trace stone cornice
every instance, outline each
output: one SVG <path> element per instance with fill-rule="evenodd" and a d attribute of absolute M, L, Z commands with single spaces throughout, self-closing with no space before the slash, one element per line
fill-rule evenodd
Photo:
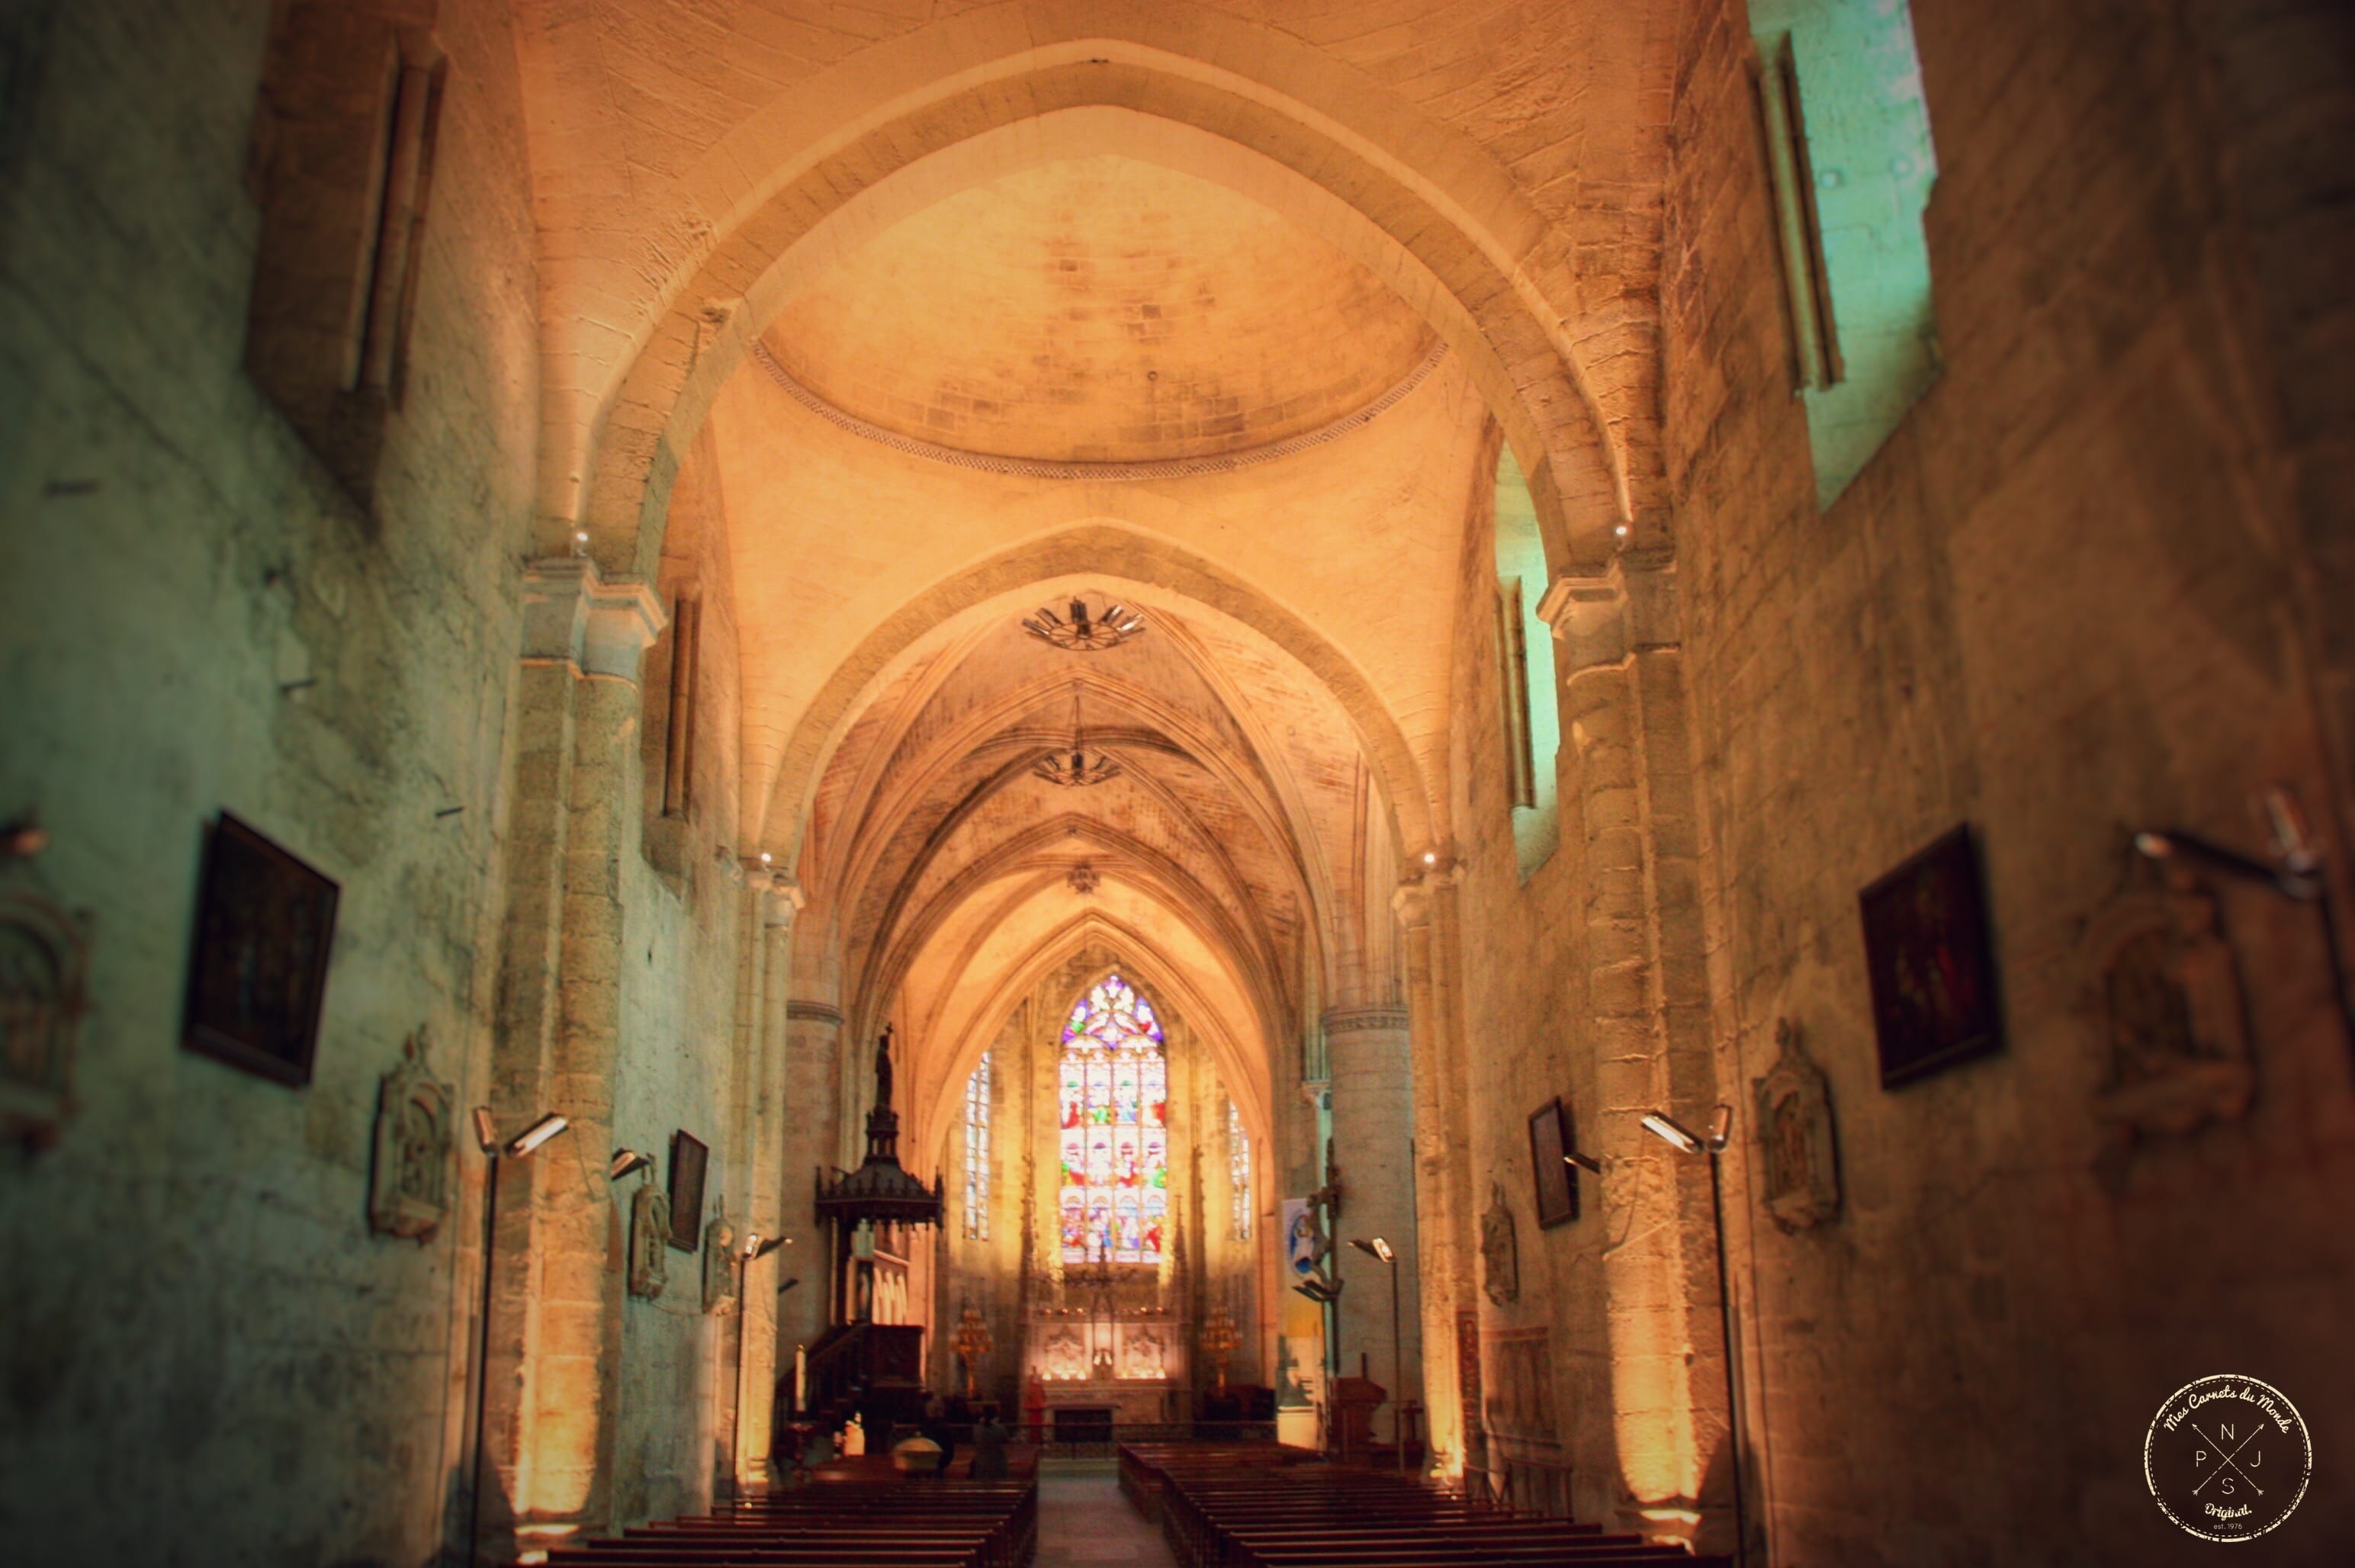
<path fill-rule="evenodd" d="M 839 1008 L 832 1005 L 812 1000 L 789 999 L 786 1005 L 787 1021 L 815 1022 L 838 1028 L 844 1023 L 844 1015 Z"/>

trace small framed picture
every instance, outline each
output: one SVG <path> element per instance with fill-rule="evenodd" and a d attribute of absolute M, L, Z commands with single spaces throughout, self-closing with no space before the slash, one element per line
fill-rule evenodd
<path fill-rule="evenodd" d="M 1557 1095 L 1528 1118 L 1538 1223 L 1546 1230 L 1579 1218 L 1579 1200 L 1575 1170 L 1565 1157 L 1575 1147 L 1568 1105 Z"/>
<path fill-rule="evenodd" d="M 1971 833 L 1966 826 L 1956 827 L 1867 887 L 1859 899 L 1882 1088 L 1892 1089 L 2001 1049 L 2001 1020 L 1979 859 Z"/>
<path fill-rule="evenodd" d="M 311 1081 L 339 895 L 339 885 L 225 811 L 208 831 L 193 944 L 184 1031 L 185 1047 L 284 1084 L 303 1086 Z"/>
<path fill-rule="evenodd" d="M 709 1157 L 709 1147 L 683 1130 L 676 1130 L 672 1139 L 668 1190 L 670 1220 L 668 1244 L 675 1249 L 693 1253 L 700 1248 L 705 1187 Z"/>

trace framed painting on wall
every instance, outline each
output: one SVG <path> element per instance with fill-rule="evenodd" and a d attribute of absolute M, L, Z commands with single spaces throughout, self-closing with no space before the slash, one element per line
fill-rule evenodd
<path fill-rule="evenodd" d="M 709 1147 L 683 1130 L 675 1130 L 672 1141 L 668 1192 L 670 1226 L 667 1243 L 675 1249 L 693 1253 L 700 1247 L 702 1240 L 702 1218 L 709 1157 Z"/>
<path fill-rule="evenodd" d="M 1574 1146 L 1571 1134 L 1569 1109 L 1559 1095 L 1546 1103 L 1528 1119 L 1538 1221 L 1542 1230 L 1579 1218 L 1579 1202 L 1575 1170 L 1565 1157 Z"/>
<path fill-rule="evenodd" d="M 339 896 L 339 885 L 227 812 L 208 830 L 192 949 L 184 1033 L 186 1048 L 294 1087 L 310 1083 Z"/>
<path fill-rule="evenodd" d="M 1892 1089 L 2001 1049 L 2001 1024 L 1984 891 L 1976 845 L 1966 824 L 1951 831 L 1867 887 L 1859 899 L 1882 1088 Z"/>

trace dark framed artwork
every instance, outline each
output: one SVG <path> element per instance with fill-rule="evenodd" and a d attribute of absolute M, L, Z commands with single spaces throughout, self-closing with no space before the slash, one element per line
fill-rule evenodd
<path fill-rule="evenodd" d="M 701 1246 L 704 1196 L 709 1150 L 708 1146 L 681 1129 L 673 1134 L 670 1159 L 668 1193 L 670 1216 L 668 1245 L 678 1250 L 693 1253 Z"/>
<path fill-rule="evenodd" d="M 1859 899 L 1882 1088 L 1890 1090 L 2001 1049 L 2001 1024 L 1983 883 L 1976 844 L 1967 825 L 1951 831 L 1864 889 Z"/>
<path fill-rule="evenodd" d="M 339 896 L 339 885 L 225 811 L 208 832 L 195 929 L 184 1033 L 186 1048 L 296 1087 L 310 1083 Z"/>
<path fill-rule="evenodd" d="M 1578 1219 L 1579 1201 L 1575 1170 L 1565 1157 L 1573 1146 L 1568 1108 L 1558 1095 L 1531 1115 L 1528 1121 L 1538 1222 L 1542 1230 Z"/>

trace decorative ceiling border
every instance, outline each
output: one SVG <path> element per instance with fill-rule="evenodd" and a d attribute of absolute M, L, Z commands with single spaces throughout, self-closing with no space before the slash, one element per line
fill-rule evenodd
<path fill-rule="evenodd" d="M 1177 459 L 1124 462 L 1064 462 L 972 452 L 925 442 L 880 427 L 839 409 L 797 380 L 759 339 L 751 347 L 751 355 L 782 390 L 815 415 L 839 429 L 901 453 L 987 474 L 1033 479 L 1130 482 L 1169 479 L 1233 472 L 1298 454 L 1364 427 L 1412 393 L 1438 368 L 1448 353 L 1444 339 L 1435 339 L 1430 350 L 1403 379 L 1372 401 L 1327 424 L 1283 441 L 1227 453 Z"/>

